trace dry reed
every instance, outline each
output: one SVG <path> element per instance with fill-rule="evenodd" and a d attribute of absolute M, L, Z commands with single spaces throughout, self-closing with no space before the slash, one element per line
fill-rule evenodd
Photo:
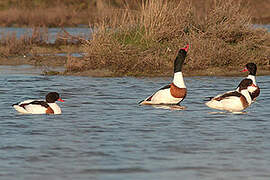
<path fill-rule="evenodd" d="M 2 32 L 0 42 L 0 56 L 4 57 L 19 56 L 29 54 L 32 56 L 40 54 L 40 55 L 44 53 L 43 52 L 39 50 L 43 47 L 44 48 L 51 49 L 54 51 L 61 49 L 64 47 L 67 49 L 70 49 L 69 46 L 78 47 L 82 44 L 82 41 L 85 41 L 85 36 L 83 39 L 80 35 L 76 36 L 72 36 L 67 33 L 64 29 L 57 34 L 54 42 L 52 42 L 52 40 L 48 31 L 48 28 L 44 27 L 43 28 L 39 27 L 35 27 L 28 30 L 28 31 L 23 34 L 19 36 L 14 32 Z"/>
<path fill-rule="evenodd" d="M 40 46 L 48 43 L 48 29 L 46 28 L 33 28 L 32 31 L 27 32 L 20 36 L 17 36 L 16 32 L 5 32 L 1 34 L 0 45 L 0 55 L 6 57 L 10 56 L 23 55 L 29 53 L 33 45 L 37 45 Z"/>
<path fill-rule="evenodd" d="M 109 6 L 115 9 L 124 8 L 126 7 L 133 10 L 138 10 L 142 2 L 147 2 L 142 5 L 150 6 L 146 3 L 151 3 L 150 1 L 134 0 L 86 0 L 56 0 L 44 0 L 40 1 L 32 0 L 11 0 L 7 1 L 0 1 L 0 25 L 3 26 L 47 26 L 45 27 L 74 26 L 85 24 L 99 22 L 101 18 L 109 14 L 110 10 Z M 260 0 L 259 2 L 252 0 L 241 0 L 243 1 L 242 5 L 251 7 L 250 12 L 253 22 L 258 23 L 270 23 L 270 0 Z M 217 1 L 213 1 L 212 3 L 208 3 L 208 0 L 191 0 L 192 6 L 196 8 L 197 12 L 200 16 L 206 12 L 209 7 L 213 7 Z M 163 5 L 166 10 L 167 2 L 163 4 L 152 2 L 154 7 L 155 6 Z M 159 12 L 151 12 L 155 14 Z M 236 2 L 240 0 L 235 0 Z"/>
<path fill-rule="evenodd" d="M 212 67 L 238 66 L 250 61 L 263 65 L 267 64 L 270 55 L 269 42 L 269 34 L 267 31 L 253 28 L 250 23 L 250 18 L 245 9 L 241 8 L 240 3 L 236 3 L 232 0 L 227 1 L 215 0 L 215 6 L 209 5 L 205 16 L 198 17 L 195 10 L 188 0 L 177 0 L 173 1 L 165 0 L 147 0 L 142 2 L 142 6 L 137 12 L 129 9 L 119 10 L 112 10 L 110 14 L 99 24 L 94 28 L 99 29 L 93 33 L 93 39 L 85 45 L 85 50 L 88 54 L 87 58 L 76 64 L 68 65 L 70 71 L 81 71 L 91 69 L 109 69 L 117 75 L 167 75 L 171 73 L 174 57 L 178 49 L 188 43 L 192 45 L 186 63 L 185 68 L 190 70 L 200 70 Z M 211 5 L 213 1 L 208 1 Z"/>

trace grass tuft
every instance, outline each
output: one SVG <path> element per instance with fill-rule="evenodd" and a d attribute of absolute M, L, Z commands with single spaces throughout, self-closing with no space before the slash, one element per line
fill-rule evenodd
<path fill-rule="evenodd" d="M 266 30 L 260 29 L 254 29 L 251 24 L 251 19 L 247 10 L 241 7 L 241 3 L 237 3 L 232 0 L 224 1 L 220 0 L 208 1 L 209 7 L 204 15 L 198 16 L 196 11 L 188 0 L 147 0 L 142 2 L 140 9 L 136 11 L 128 9 L 112 10 L 102 22 L 96 25 L 95 29 L 98 29 L 93 34 L 93 38 L 84 45 L 85 50 L 88 54 L 86 58 L 76 61 L 67 61 L 68 70 L 79 70 L 81 71 L 99 69 L 107 69 L 111 71 L 116 75 L 132 75 L 136 76 L 167 75 L 172 73 L 173 62 L 178 49 L 189 43 L 191 47 L 184 67 L 186 71 L 198 71 L 216 67 L 231 67 L 242 66 L 246 63 L 251 61 L 261 65 L 265 65 L 269 64 L 270 50 L 269 46 L 270 36 Z"/>

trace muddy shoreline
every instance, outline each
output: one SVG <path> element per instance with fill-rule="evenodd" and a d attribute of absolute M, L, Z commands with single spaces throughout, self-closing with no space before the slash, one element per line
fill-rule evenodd
<path fill-rule="evenodd" d="M 89 70 L 77 72 L 66 71 L 65 68 L 67 57 L 54 56 L 46 57 L 0 57 L 0 66 L 12 66 L 27 65 L 31 65 L 37 67 L 44 67 L 44 72 L 41 74 L 48 75 L 57 75 L 80 76 L 101 77 L 122 77 L 118 75 L 115 75 L 112 71 L 105 69 L 101 69 Z M 242 67 L 227 67 L 229 68 L 212 67 L 202 70 L 193 70 L 186 67 L 183 68 L 183 73 L 185 77 L 204 76 L 227 76 L 229 77 L 246 76 L 246 73 L 241 73 L 240 71 L 244 66 Z M 264 67 L 258 66 L 258 70 L 257 75 L 260 76 L 266 75 L 270 75 L 270 66 Z M 165 74 L 155 74 L 140 76 L 133 76 L 136 77 L 171 77 L 173 73 L 169 72 Z M 62 72 L 56 71 L 52 69 L 61 67 L 65 70 Z"/>

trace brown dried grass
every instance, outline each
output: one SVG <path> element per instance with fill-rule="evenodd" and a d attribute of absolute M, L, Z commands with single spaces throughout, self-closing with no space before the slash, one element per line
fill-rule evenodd
<path fill-rule="evenodd" d="M 128 9 L 122 10 L 112 10 L 110 15 L 103 22 L 97 26 L 98 31 L 93 34 L 91 40 L 85 47 L 89 55 L 84 63 L 84 66 L 79 68 L 84 70 L 91 69 L 108 69 L 119 75 L 134 75 L 143 74 L 145 75 L 163 73 L 169 70 L 171 65 L 169 61 L 174 54 L 168 52 L 171 46 L 168 42 L 174 40 L 183 36 L 184 32 L 182 28 L 187 24 L 190 15 L 178 10 L 183 6 L 180 5 L 175 7 L 173 3 L 166 2 L 164 5 L 162 0 L 158 0 L 156 4 L 151 1 L 143 3 L 140 11 L 132 11 Z M 170 7 L 175 14 L 172 14 L 167 11 Z M 176 23 L 180 18 L 180 16 L 184 23 Z M 190 6 L 184 9 L 190 10 Z M 179 47 L 174 47 L 173 50 L 177 49 Z M 169 60 L 167 56 L 171 56 Z"/>
<path fill-rule="evenodd" d="M 269 43 L 270 43 L 269 39 L 270 35 L 266 30 L 256 29 L 252 26 L 250 17 L 248 14 L 248 9 L 243 9 L 241 3 L 231 0 L 224 2 L 220 1 L 216 1 L 216 7 L 210 9 L 204 18 L 204 20 L 198 23 L 197 29 L 194 29 L 189 37 L 192 44 L 192 49 L 197 51 L 190 51 L 190 56 L 189 67 L 196 69 L 200 69 L 203 67 L 209 67 L 236 66 L 240 66 L 250 61 L 254 62 L 260 65 L 264 65 L 268 64 L 268 59 L 270 54 Z"/>
<path fill-rule="evenodd" d="M 141 4 L 145 5 L 152 2 L 140 0 L 91 0 L 93 1 L 85 0 L 48 0 L 44 1 L 28 0 L 10 0 L 6 1 L 0 1 L 0 26 L 45 26 L 49 27 L 70 26 L 99 22 L 102 17 L 107 15 L 110 8 L 119 9 L 128 8 L 134 10 L 138 10 L 141 6 Z M 249 12 L 252 17 L 253 23 L 270 23 L 270 0 L 241 0 L 243 6 L 250 7 L 250 11 Z M 213 7 L 218 1 L 213 1 L 209 4 L 209 0 L 191 0 L 192 6 L 197 10 L 197 15 L 202 16 L 206 13 L 208 9 Z M 162 5 L 160 3 L 153 4 L 156 6 Z M 164 2 L 164 9 L 166 9 L 166 2 Z M 178 0 L 170 0 L 174 2 Z M 240 0 L 235 0 L 236 2 Z"/>
<path fill-rule="evenodd" d="M 23 12 L 21 9 L 15 8 L 9 9 L 4 11 L 0 11 L 0 21 L 2 26 L 10 27 L 11 26 L 44 26 L 48 27 L 65 26 L 71 26 L 73 21 L 75 21 L 71 19 L 74 18 L 75 14 L 72 10 L 64 7 L 60 7 L 56 6 L 58 7 L 54 7 L 46 9 L 40 8 L 36 8 L 31 10 L 25 9 Z"/>
<path fill-rule="evenodd" d="M 5 32 L 1 34 L 0 45 L 0 56 L 8 57 L 9 56 L 23 55 L 29 53 L 32 47 L 37 45 L 40 46 L 48 43 L 48 29 L 46 28 L 33 28 L 31 33 L 30 31 L 19 37 L 17 36 L 15 32 Z"/>
<path fill-rule="evenodd" d="M 241 8 L 241 4 L 231 0 L 228 1 L 216 0 L 214 7 L 212 0 L 208 1 L 209 7 L 205 16 L 198 16 L 189 1 L 185 0 L 177 0 L 173 1 L 165 0 L 146 0 L 142 5 L 139 11 L 133 11 L 128 9 L 120 10 L 111 10 L 111 14 L 106 17 L 102 23 L 95 25 L 98 30 L 93 33 L 93 39 L 85 44 L 85 51 L 88 52 L 88 56 L 78 68 L 74 65 L 70 66 L 69 70 L 109 69 L 117 75 L 167 75 L 171 73 L 175 55 L 178 49 L 188 43 L 191 45 L 186 62 L 185 69 L 190 71 L 206 69 L 210 67 L 221 67 L 242 66 L 247 62 L 252 61 L 260 65 L 264 65 L 268 64 L 270 54 L 269 43 L 269 34 L 266 30 L 258 29 L 254 29 L 251 25 L 250 17 L 245 9 Z"/>
<path fill-rule="evenodd" d="M 82 43 L 82 41 L 86 41 L 80 35 L 76 36 L 72 36 L 67 33 L 64 29 L 57 34 L 56 37 L 55 42 L 52 43 L 48 40 L 50 39 L 50 35 L 48 31 L 48 28 L 44 27 L 36 27 L 29 29 L 29 31 L 19 36 L 17 36 L 16 32 L 10 32 L 6 31 L 1 34 L 0 45 L 0 56 L 5 57 L 9 57 L 25 55 L 29 55 L 33 56 L 40 55 L 44 54 L 44 49 L 46 55 L 49 52 L 53 54 L 58 52 L 61 49 L 65 49 L 68 54 L 69 49 L 77 49 Z"/>

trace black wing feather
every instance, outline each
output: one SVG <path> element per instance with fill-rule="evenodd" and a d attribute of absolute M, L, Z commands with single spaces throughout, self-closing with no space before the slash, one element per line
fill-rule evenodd
<path fill-rule="evenodd" d="M 33 101 L 29 103 L 24 103 L 19 105 L 19 104 L 20 103 L 14 104 L 13 103 L 13 107 L 14 105 L 18 105 L 23 108 L 26 108 L 24 107 L 31 104 L 36 105 L 40 105 L 46 108 L 50 107 L 49 106 L 47 102 L 43 101 L 39 101 L 35 100 L 37 101 Z"/>
<path fill-rule="evenodd" d="M 218 101 L 219 101 L 228 97 L 233 96 L 240 97 L 243 95 L 237 91 L 233 91 L 233 92 L 226 93 L 221 96 L 220 96 L 216 98 L 213 98 Z"/>

